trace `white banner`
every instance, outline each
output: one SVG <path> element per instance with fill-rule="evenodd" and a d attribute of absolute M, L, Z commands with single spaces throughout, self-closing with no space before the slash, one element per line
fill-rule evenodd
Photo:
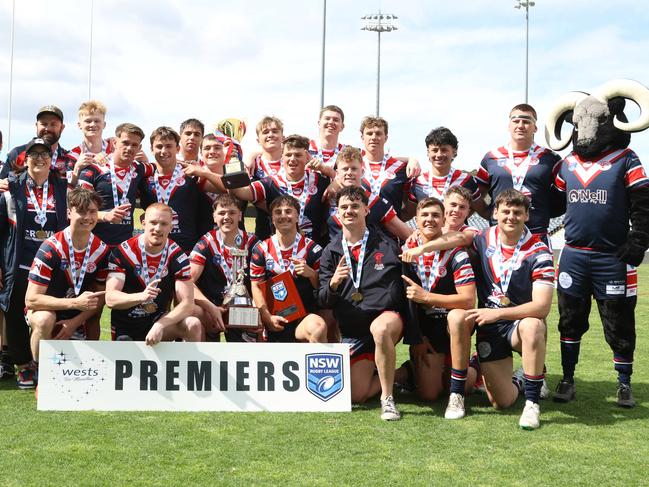
<path fill-rule="evenodd" d="M 40 345 L 38 410 L 224 411 L 351 411 L 349 346 L 340 344 L 200 343 L 167 342 L 150 347 L 141 342 L 75 341 L 41 340 Z"/>

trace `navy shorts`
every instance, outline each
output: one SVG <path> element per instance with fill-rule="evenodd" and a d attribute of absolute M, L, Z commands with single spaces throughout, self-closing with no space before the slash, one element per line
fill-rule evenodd
<path fill-rule="evenodd" d="M 116 340 L 120 337 L 126 337 L 132 341 L 145 341 L 146 336 L 154 324 L 165 312 L 159 312 L 158 314 L 152 315 L 145 320 L 141 319 L 131 324 L 113 323 L 111 326 L 111 336 L 112 340 Z"/>
<path fill-rule="evenodd" d="M 439 314 L 428 316 L 421 310 L 419 316 L 420 329 L 423 336 L 425 336 L 436 353 L 443 354 L 450 354 L 450 337 L 448 333 L 448 325 L 446 315 Z"/>
<path fill-rule="evenodd" d="M 595 299 L 614 299 L 637 296 L 637 269 L 633 266 L 628 265 L 620 260 L 613 254 L 581 249 L 567 246 L 561 251 L 557 273 L 557 288 L 568 295 L 584 298 L 594 295 Z"/>
<path fill-rule="evenodd" d="M 350 365 L 362 360 L 367 360 L 374 361 L 375 351 L 375 343 L 372 335 L 366 335 L 362 337 L 342 337 L 342 344 L 350 344 Z"/>
<path fill-rule="evenodd" d="M 481 363 L 500 360 L 505 358 L 512 357 L 512 336 L 521 320 L 515 321 L 501 321 L 477 327 L 476 349 Z"/>
<path fill-rule="evenodd" d="M 300 322 L 300 320 L 295 320 L 285 325 L 283 330 L 279 332 L 268 331 L 268 337 L 267 341 L 271 343 L 296 343 L 296 337 L 295 335 L 296 329 Z"/>

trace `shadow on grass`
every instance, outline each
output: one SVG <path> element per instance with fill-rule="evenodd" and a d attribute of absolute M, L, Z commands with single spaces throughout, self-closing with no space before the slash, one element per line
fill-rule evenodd
<path fill-rule="evenodd" d="M 633 383 L 633 392 L 637 407 L 631 409 L 621 408 L 616 405 L 616 394 L 617 382 L 613 379 L 609 381 L 582 381 L 576 379 L 576 399 L 569 403 L 556 403 L 549 399 L 541 401 L 541 410 L 544 421 L 554 424 L 578 424 L 590 426 L 615 424 L 624 421 L 644 419 L 649 418 L 649 409 L 646 405 L 649 400 L 649 384 L 641 382 Z M 422 401 L 413 393 L 397 393 L 395 397 L 397 405 L 404 416 L 420 416 L 443 417 L 449 396 L 444 395 L 433 402 Z M 525 403 L 522 395 L 513 406 L 504 410 L 496 410 L 492 407 L 485 394 L 475 393 L 466 397 L 467 414 L 476 416 L 489 415 L 497 415 L 519 417 Z M 380 409 L 380 404 L 377 398 L 363 404 L 353 405 L 353 411 L 367 411 Z M 552 391 L 561 377 L 557 375 L 549 375 L 548 384 Z"/>

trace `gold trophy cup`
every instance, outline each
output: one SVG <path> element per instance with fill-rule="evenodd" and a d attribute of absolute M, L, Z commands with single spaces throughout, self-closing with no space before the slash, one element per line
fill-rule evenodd
<path fill-rule="evenodd" d="M 242 160 L 241 141 L 246 132 L 246 124 L 241 120 L 233 118 L 228 118 L 217 123 L 216 128 L 217 135 L 225 135 L 229 140 L 222 179 L 224 186 L 229 189 L 244 187 L 250 185 L 250 178 Z"/>

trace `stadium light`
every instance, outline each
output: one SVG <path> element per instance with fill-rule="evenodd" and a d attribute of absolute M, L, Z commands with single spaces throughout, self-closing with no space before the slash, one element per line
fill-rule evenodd
<path fill-rule="evenodd" d="M 529 51 L 529 9 L 535 5 L 535 1 L 523 0 L 515 0 L 514 9 L 525 9 L 526 27 L 526 40 L 525 63 L 525 103 L 528 103 L 528 77 L 529 69 L 528 65 Z"/>
<path fill-rule="evenodd" d="M 377 63 L 377 78 L 376 101 L 376 116 L 379 116 L 380 100 L 380 70 L 381 48 L 381 34 L 384 32 L 390 32 L 398 29 L 394 22 L 398 17 L 391 14 L 384 14 L 379 10 L 378 14 L 369 14 L 360 18 L 365 22 L 361 30 L 377 32 L 378 36 Z"/>
<path fill-rule="evenodd" d="M 10 38 L 10 62 L 9 85 L 8 110 L 8 126 L 6 142 L 5 143 L 8 150 L 11 148 L 11 136 L 12 114 L 12 106 L 13 84 L 14 39 L 15 29 L 15 0 L 13 0 L 12 5 L 11 37 Z"/>
<path fill-rule="evenodd" d="M 320 108 L 324 108 L 324 94 L 325 72 L 325 54 L 326 32 L 326 18 L 327 0 L 323 0 L 323 16 L 322 39 L 322 44 L 321 67 L 321 76 L 320 99 Z"/>
<path fill-rule="evenodd" d="M 88 70 L 88 100 L 92 99 L 91 95 L 92 77 L 92 64 L 93 42 L 93 35 L 94 13 L 94 0 L 90 0 L 90 30 L 89 47 Z"/>

